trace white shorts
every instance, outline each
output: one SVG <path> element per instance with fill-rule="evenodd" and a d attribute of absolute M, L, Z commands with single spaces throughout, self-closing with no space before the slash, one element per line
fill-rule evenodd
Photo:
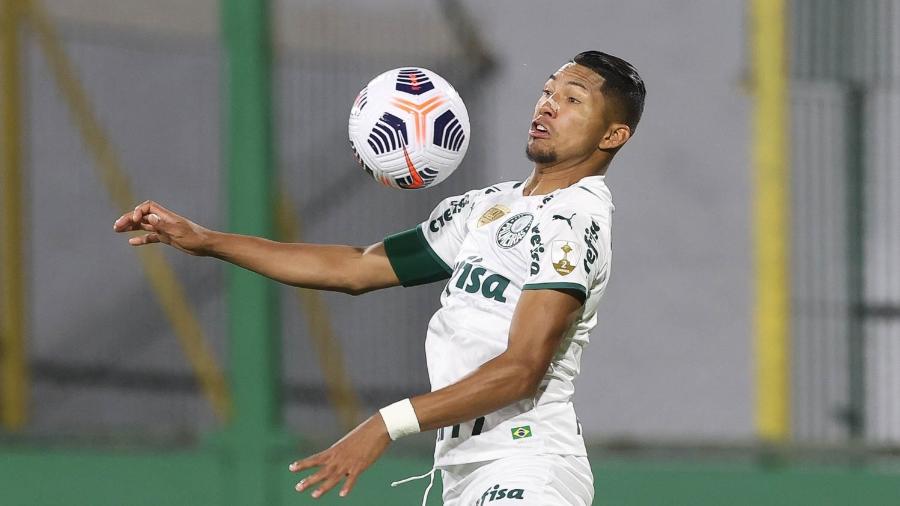
<path fill-rule="evenodd" d="M 441 467 L 443 486 L 443 506 L 588 506 L 592 504 L 594 492 L 593 477 L 587 458 L 567 455 L 538 455 L 509 457 L 491 461 Z"/>

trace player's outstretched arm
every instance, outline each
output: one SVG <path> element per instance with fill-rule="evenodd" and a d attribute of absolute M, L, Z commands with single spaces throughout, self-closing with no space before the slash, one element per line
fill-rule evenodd
<path fill-rule="evenodd" d="M 216 257 L 288 285 L 356 294 L 400 284 L 380 243 L 364 248 L 350 246 L 276 242 L 262 238 L 214 231 L 201 226 L 152 201 L 146 201 L 116 220 L 113 227 L 116 232 L 141 231 L 145 234 L 129 238 L 129 245 L 140 246 L 156 243 L 164 243 L 191 255 Z"/>
<path fill-rule="evenodd" d="M 554 290 L 525 290 L 518 301 L 511 325 L 507 350 L 458 382 L 436 391 L 412 398 L 411 402 L 420 430 L 430 430 L 472 420 L 523 399 L 534 396 L 563 338 L 580 313 L 583 300 L 573 293 Z M 380 413 L 376 413 L 339 441 L 326 450 L 290 464 L 289 468 L 293 473 L 317 467 L 315 472 L 298 483 L 296 489 L 301 492 L 314 487 L 313 497 L 319 497 L 345 480 L 340 490 L 341 497 L 350 492 L 360 474 L 379 458 L 391 442 L 391 437 Z"/>

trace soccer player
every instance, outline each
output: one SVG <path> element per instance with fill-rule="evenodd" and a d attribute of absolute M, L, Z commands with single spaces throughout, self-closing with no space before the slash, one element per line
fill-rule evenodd
<path fill-rule="evenodd" d="M 429 323 L 426 341 L 427 366 L 433 391 L 394 403 L 377 412 L 328 449 L 289 464 L 292 472 L 316 469 L 295 487 L 318 497 L 341 483 L 340 496 L 350 492 L 359 476 L 400 436 L 436 429 L 435 469 L 442 472 L 445 506 L 514 502 L 518 505 L 588 505 L 593 501 L 593 480 L 573 402 L 574 384 L 610 271 L 612 200 L 604 178 L 613 157 L 634 133 L 643 109 L 645 86 L 634 67 L 622 59 L 600 52 L 581 52 L 549 77 L 537 102 L 528 134 L 526 155 L 535 164 L 529 177 L 521 182 L 506 182 L 446 199 L 418 226 L 365 248 L 336 245 L 292 244 L 212 231 L 198 225 L 149 200 L 115 221 L 115 231 L 146 231 L 128 240 L 135 247 L 161 241 L 189 254 L 216 257 L 290 285 L 356 294 L 401 284 L 405 287 L 447 279 L 439 308 Z"/>

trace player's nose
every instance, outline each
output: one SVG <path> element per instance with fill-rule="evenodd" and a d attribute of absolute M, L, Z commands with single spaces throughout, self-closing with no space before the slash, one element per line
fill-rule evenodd
<path fill-rule="evenodd" d="M 554 108 L 547 106 L 543 106 L 539 109 L 537 117 L 539 118 L 542 117 L 548 118 L 555 119 L 557 112 Z"/>
<path fill-rule="evenodd" d="M 555 117 L 558 111 L 558 105 L 555 100 L 554 95 L 550 95 L 550 96 L 543 98 L 539 105 L 538 110 L 539 114 L 544 115 L 551 117 Z"/>

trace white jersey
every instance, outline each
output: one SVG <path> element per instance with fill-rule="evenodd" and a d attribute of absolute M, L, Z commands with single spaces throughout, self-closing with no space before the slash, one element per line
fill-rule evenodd
<path fill-rule="evenodd" d="M 592 176 L 546 195 L 522 196 L 522 183 L 508 182 L 443 200 L 418 228 L 385 239 L 385 247 L 392 265 L 404 287 L 449 278 L 441 297 L 441 306 L 429 322 L 426 343 L 427 364 L 432 390 L 440 389 L 462 379 L 507 349 L 508 334 L 514 310 L 523 289 L 561 289 L 579 292 L 585 299 L 581 315 L 565 335 L 534 397 L 520 401 L 480 418 L 437 431 L 435 466 L 443 466 L 489 460 L 515 455 L 557 454 L 582 456 L 587 455 L 573 405 L 574 381 L 580 370 L 581 355 L 596 321 L 596 308 L 607 284 L 610 269 L 612 200 L 603 176 Z"/>

